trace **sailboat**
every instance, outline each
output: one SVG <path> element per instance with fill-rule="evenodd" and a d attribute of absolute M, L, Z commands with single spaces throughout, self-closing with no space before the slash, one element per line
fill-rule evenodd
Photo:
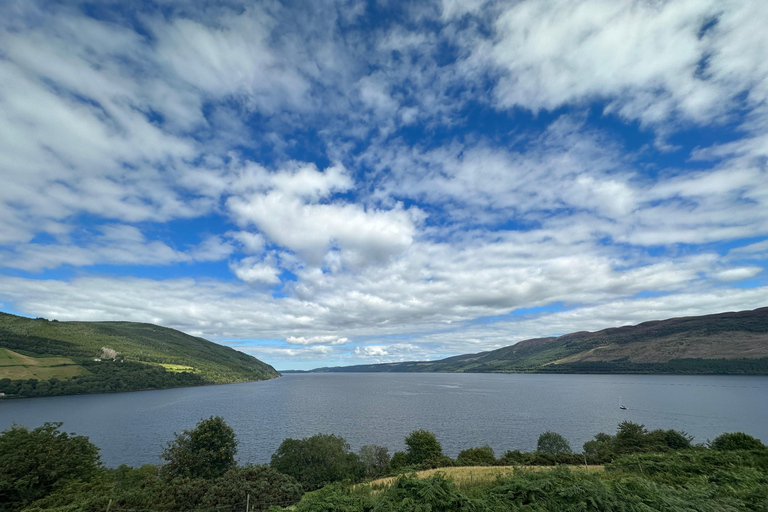
<path fill-rule="evenodd" d="M 622 404 L 621 398 L 619 398 L 619 408 L 622 410 L 627 410 L 627 407 Z"/>

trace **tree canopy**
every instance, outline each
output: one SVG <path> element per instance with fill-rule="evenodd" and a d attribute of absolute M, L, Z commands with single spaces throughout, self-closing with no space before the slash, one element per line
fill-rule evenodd
<path fill-rule="evenodd" d="M 421 429 L 411 432 L 405 439 L 405 443 L 407 447 L 406 455 L 407 463 L 413 465 L 423 464 L 431 459 L 443 458 L 442 447 L 434 433 Z"/>
<path fill-rule="evenodd" d="M 571 447 L 566 439 L 558 433 L 550 431 L 546 431 L 539 436 L 537 444 L 537 451 L 549 455 L 556 455 L 562 453 L 572 453 Z"/>
<path fill-rule="evenodd" d="M 0 434 L 0 510 L 16 510 L 54 491 L 68 482 L 75 480 L 88 481 L 96 474 L 100 464 L 98 448 L 89 441 L 87 437 L 61 432 L 62 423 L 47 423 L 31 431 L 25 427 L 15 425 Z"/>
<path fill-rule="evenodd" d="M 175 439 L 169 443 L 162 453 L 161 458 L 166 461 L 162 468 L 163 473 L 169 478 L 182 477 L 211 479 L 222 475 L 229 470 L 236 466 L 235 457 L 237 450 L 237 440 L 233 429 L 221 417 L 213 416 L 199 422 L 193 430 L 185 430 L 180 434 L 175 434 Z"/>
<path fill-rule="evenodd" d="M 743 432 L 737 432 L 735 433 L 725 433 L 718 436 L 710 443 L 710 447 L 716 450 L 726 451 L 739 450 L 761 450 L 767 447 L 759 440 Z"/>
<path fill-rule="evenodd" d="M 329 483 L 349 479 L 355 481 L 363 476 L 365 469 L 358 456 L 350 450 L 350 446 L 342 437 L 326 434 L 318 434 L 307 438 L 298 440 L 289 438 L 284 440 L 272 456 L 270 465 L 277 470 L 296 479 L 308 490 L 317 489 Z"/>

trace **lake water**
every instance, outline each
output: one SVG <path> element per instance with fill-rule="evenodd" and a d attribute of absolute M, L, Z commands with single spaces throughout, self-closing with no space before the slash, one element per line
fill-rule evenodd
<path fill-rule="evenodd" d="M 390 453 L 404 449 L 404 437 L 419 427 L 436 433 L 446 454 L 454 458 L 462 449 L 489 444 L 499 457 L 506 449 L 534 450 L 539 434 L 549 429 L 564 435 L 576 452 L 598 432 L 614 433 L 619 422 L 629 420 L 654 428 L 685 430 L 695 436 L 695 442 L 704 442 L 724 432 L 742 431 L 768 442 L 768 377 L 714 376 L 476 374 L 416 374 L 366 373 L 362 374 L 289 374 L 272 381 L 141 392 L 10 400 L 0 400 L 0 431 L 15 423 L 33 428 L 45 422 L 63 421 L 65 431 L 87 436 L 101 449 L 102 460 L 109 466 L 160 463 L 159 455 L 174 433 L 193 427 L 202 418 L 219 414 L 234 428 L 240 442 L 238 456 L 240 462 L 266 463 L 285 437 L 304 438 L 321 432 L 343 436 L 356 452 L 363 443 L 389 447 Z M 619 399 L 630 409 L 619 410 Z"/>

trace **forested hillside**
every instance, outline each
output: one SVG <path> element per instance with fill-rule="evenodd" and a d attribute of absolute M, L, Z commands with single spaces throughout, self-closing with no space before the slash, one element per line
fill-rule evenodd
<path fill-rule="evenodd" d="M 595 332 L 578 332 L 556 337 L 532 339 L 492 351 L 458 356 L 431 362 L 409 362 L 319 369 L 315 371 L 350 372 L 542 372 L 565 373 L 655 373 L 690 374 L 768 374 L 768 307 L 754 310 L 647 322 L 638 325 L 607 329 Z"/>
<path fill-rule="evenodd" d="M 171 329 L 151 324 L 124 322 L 61 322 L 42 318 L 32 319 L 0 312 L 0 391 L 9 396 L 42 396 L 64 394 L 117 391 L 238 382 L 269 379 L 279 375 L 273 368 L 254 357 L 227 347 Z"/>

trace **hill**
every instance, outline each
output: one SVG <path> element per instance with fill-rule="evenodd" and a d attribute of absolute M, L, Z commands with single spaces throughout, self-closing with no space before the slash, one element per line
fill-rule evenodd
<path fill-rule="evenodd" d="M 252 356 L 198 337 L 191 336 L 176 330 L 151 324 L 127 322 L 61 322 L 42 318 L 32 319 L 0 312 L 0 391 L 9 396 L 43 396 L 63 394 L 154 389 L 182 386 L 227 383 L 270 379 L 280 375 L 272 367 Z"/>
<path fill-rule="evenodd" d="M 658 373 L 681 374 L 768 374 L 768 307 L 751 311 L 733 312 L 694 317 L 677 318 L 591 332 L 578 332 L 556 337 L 532 339 L 492 351 L 456 356 L 432 362 L 410 362 L 327 368 L 314 370 L 326 372 L 531 372 L 554 373 Z"/>

